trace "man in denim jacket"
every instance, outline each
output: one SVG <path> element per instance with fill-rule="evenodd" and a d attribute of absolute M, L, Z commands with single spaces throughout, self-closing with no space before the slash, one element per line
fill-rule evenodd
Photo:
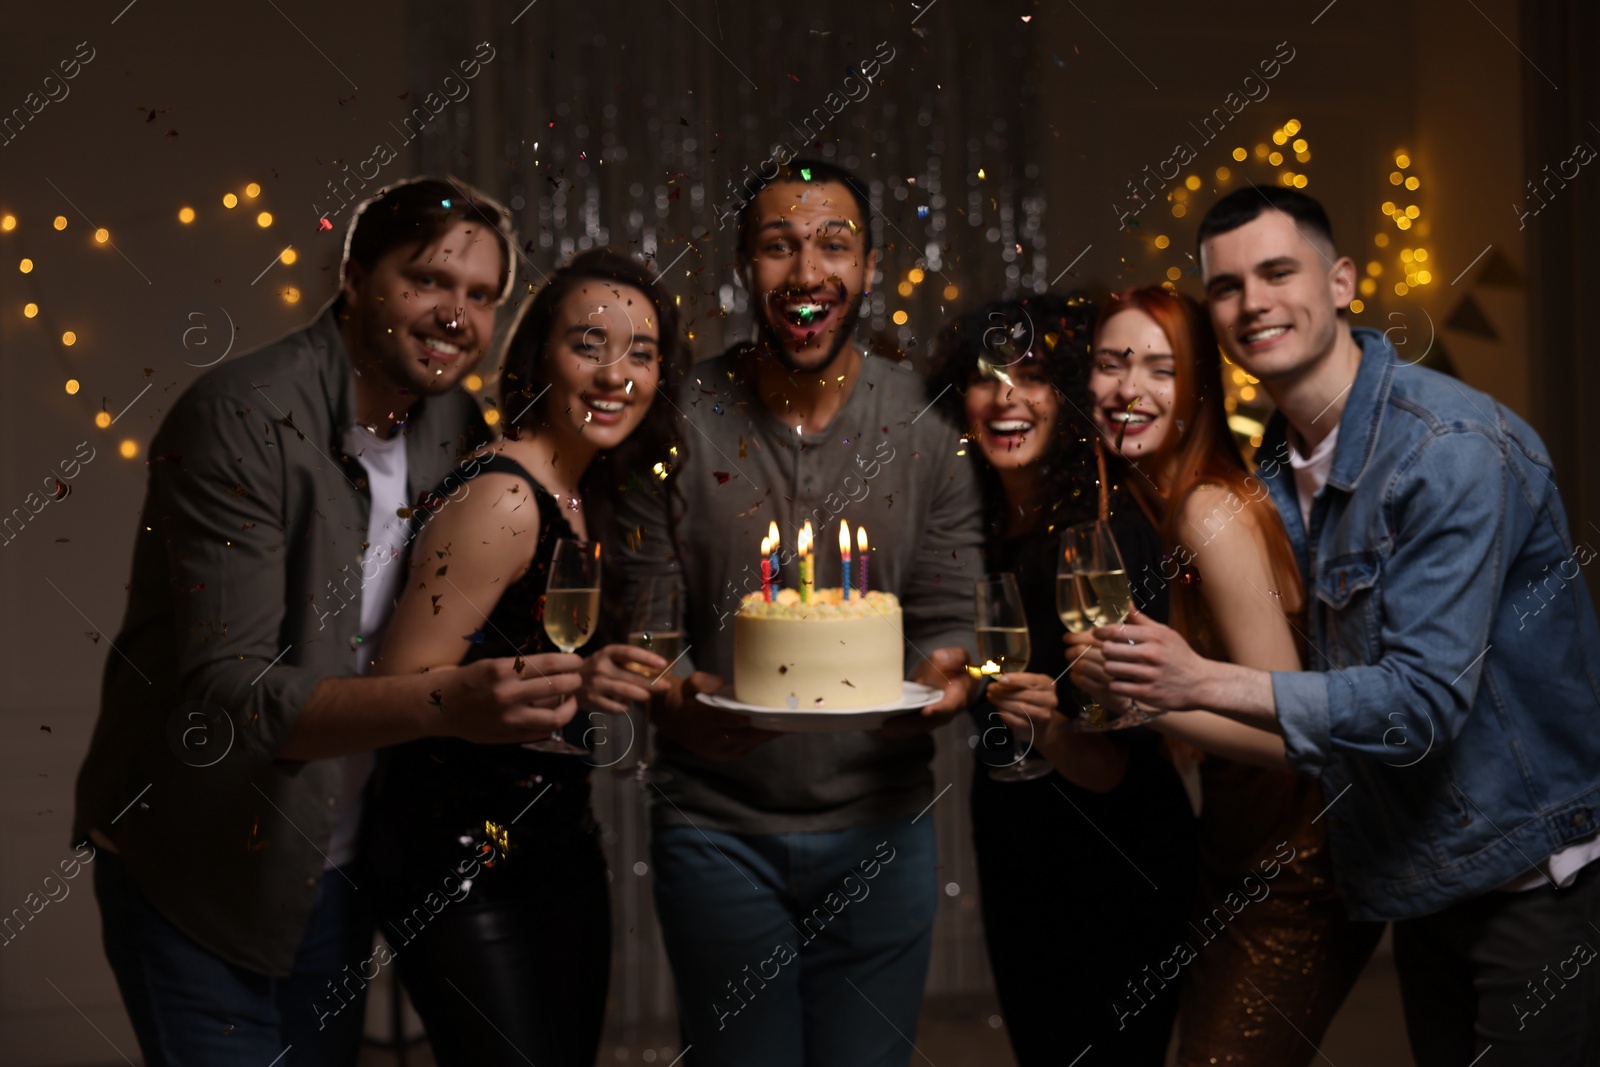
<path fill-rule="evenodd" d="M 1468 1064 L 1494 1046 L 1494 1065 L 1600 1063 L 1600 962 L 1590 968 L 1600 936 L 1600 852 L 1600 629 L 1580 571 L 1595 551 L 1572 541 L 1544 445 L 1527 423 L 1485 394 L 1403 359 L 1383 334 L 1347 326 L 1343 312 L 1356 291 L 1357 267 L 1336 252 L 1326 214 L 1316 201 L 1291 189 L 1250 187 L 1220 200 L 1200 224 L 1201 263 L 1213 324 L 1229 356 L 1261 381 L 1278 407 L 1261 446 L 1261 471 L 1297 553 L 1307 592 L 1303 635 L 1311 648 L 1307 672 L 1266 672 L 1200 658 L 1173 631 L 1141 618 L 1099 631 L 1111 692 L 1163 710 L 1206 708 L 1283 735 L 1290 766 L 1319 779 L 1329 803 L 1323 814 L 1341 894 L 1355 918 L 1395 921 L 1395 949 L 1410 1040 L 1418 1067 Z"/>

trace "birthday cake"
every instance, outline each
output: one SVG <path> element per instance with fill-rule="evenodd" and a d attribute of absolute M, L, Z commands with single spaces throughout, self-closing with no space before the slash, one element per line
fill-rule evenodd
<path fill-rule="evenodd" d="M 795 589 L 784 588 L 770 602 L 761 592 L 744 596 L 734 623 L 734 694 L 737 701 L 755 706 L 811 710 L 859 708 L 895 704 L 901 700 L 904 674 L 904 643 L 900 603 L 894 594 L 874 591 L 844 599 L 840 588 L 816 589 L 805 603 Z"/>

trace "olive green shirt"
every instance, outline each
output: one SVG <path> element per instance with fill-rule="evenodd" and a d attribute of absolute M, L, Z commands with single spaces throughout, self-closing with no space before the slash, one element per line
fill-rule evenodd
<path fill-rule="evenodd" d="M 179 397 L 150 446 L 148 488 L 137 534 L 127 611 L 106 665 L 100 716 L 76 786 L 75 839 L 97 830 L 111 839 L 140 891 L 174 926 L 223 959 L 262 974 L 288 975 L 315 899 L 343 788 L 342 760 L 295 762 L 275 758 L 319 680 L 355 674 L 369 497 L 360 460 L 344 453 L 341 441 L 355 414 L 354 373 L 341 337 L 336 302 L 304 329 L 206 372 Z M 409 499 L 431 490 L 486 433 L 473 400 L 457 391 L 416 404 L 405 427 Z"/>

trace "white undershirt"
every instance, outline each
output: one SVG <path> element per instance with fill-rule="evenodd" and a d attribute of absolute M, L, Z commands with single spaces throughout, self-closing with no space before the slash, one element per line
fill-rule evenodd
<path fill-rule="evenodd" d="M 405 567 L 403 555 L 407 542 L 408 523 L 397 514 L 406 505 L 407 475 L 406 440 L 401 433 L 383 440 L 363 427 L 351 426 L 343 438 L 344 449 L 362 464 L 368 479 L 370 495 L 369 520 L 361 571 L 360 640 L 355 649 L 357 674 L 365 674 L 371 665 L 403 582 Z M 344 784 L 337 804 L 338 818 L 327 855 L 325 869 L 350 862 L 355 856 L 362 811 L 362 794 L 373 767 L 373 752 L 365 751 L 342 757 Z"/>
<path fill-rule="evenodd" d="M 1525 872 L 1500 887 L 1501 891 L 1518 892 L 1536 889 L 1551 884 L 1563 889 L 1570 886 L 1583 868 L 1600 857 L 1600 834 L 1596 834 L 1558 850 Z M 1338 433 L 1337 427 L 1313 449 L 1309 457 L 1300 455 L 1293 442 L 1293 434 L 1289 435 L 1288 456 L 1294 475 L 1299 507 L 1307 537 L 1310 530 L 1309 518 L 1312 502 L 1325 485 L 1330 474 Z"/>

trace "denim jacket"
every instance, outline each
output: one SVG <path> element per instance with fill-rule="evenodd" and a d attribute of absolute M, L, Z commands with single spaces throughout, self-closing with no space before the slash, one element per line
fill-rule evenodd
<path fill-rule="evenodd" d="M 1489 396 L 1441 374 L 1403 363 L 1383 335 L 1360 328 L 1352 332 L 1363 354 L 1342 418 L 1329 481 L 1311 505 L 1309 531 L 1302 523 L 1281 414 L 1274 416 L 1262 443 L 1260 472 L 1287 527 L 1307 588 L 1308 673 L 1273 672 L 1273 690 L 1291 767 L 1321 779 L 1331 856 L 1347 909 L 1357 919 L 1395 920 L 1425 915 L 1496 889 L 1563 846 L 1600 831 L 1600 629 L 1580 570 L 1596 551 L 1572 540 L 1544 444 L 1525 422 Z"/>

